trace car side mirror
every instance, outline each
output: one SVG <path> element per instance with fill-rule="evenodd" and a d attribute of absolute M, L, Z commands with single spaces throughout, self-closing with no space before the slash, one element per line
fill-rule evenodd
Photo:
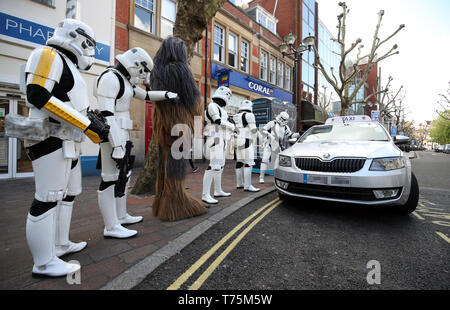
<path fill-rule="evenodd" d="M 394 136 L 393 139 L 394 143 L 397 145 L 401 144 L 405 144 L 409 142 L 409 137 L 405 136 L 401 136 L 397 135 L 398 136 Z"/>
<path fill-rule="evenodd" d="M 288 141 L 290 145 L 294 145 L 297 141 L 299 139 L 295 138 L 290 138 L 292 139 L 288 139 L 290 140 Z"/>

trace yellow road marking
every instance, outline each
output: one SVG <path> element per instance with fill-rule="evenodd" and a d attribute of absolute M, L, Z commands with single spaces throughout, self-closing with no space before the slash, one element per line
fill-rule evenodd
<path fill-rule="evenodd" d="M 440 232 L 436 231 L 437 236 L 438 235 L 446 241 L 446 242 L 450 244 L 450 238 L 446 236 L 446 235 Z"/>
<path fill-rule="evenodd" d="M 199 268 L 211 257 L 214 253 L 238 231 L 252 219 L 267 208 L 278 201 L 280 200 L 277 198 L 267 204 L 256 211 L 239 224 L 231 231 L 225 236 L 217 243 L 206 253 L 199 259 L 186 271 L 176 280 L 166 289 L 168 290 L 175 290 L 179 289 L 184 282 Z"/>
<path fill-rule="evenodd" d="M 435 206 L 436 204 L 425 199 L 422 199 L 420 200 L 424 202 L 432 205 Z"/>
<path fill-rule="evenodd" d="M 417 213 L 415 212 L 411 213 L 416 216 L 419 220 L 426 220 L 424 218 Z"/>
<path fill-rule="evenodd" d="M 274 205 L 268 209 L 254 221 L 243 231 L 239 235 L 216 259 L 205 271 L 194 283 L 188 290 L 195 290 L 199 289 L 204 282 L 212 273 L 233 249 L 246 235 L 250 230 L 268 214 L 282 203 L 281 200 Z"/>

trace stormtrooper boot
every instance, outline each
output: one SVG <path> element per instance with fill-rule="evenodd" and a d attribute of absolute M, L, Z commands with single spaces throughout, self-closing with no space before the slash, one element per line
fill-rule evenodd
<path fill-rule="evenodd" d="M 56 209 L 52 207 L 52 209 L 39 216 L 34 216 L 28 214 L 26 225 L 26 237 L 28 245 L 34 261 L 34 265 L 32 269 L 33 275 L 56 277 L 65 276 L 80 270 L 80 265 L 67 263 L 57 257 L 55 251 Z"/>
<path fill-rule="evenodd" d="M 243 168 L 237 168 L 235 169 L 236 175 L 236 184 L 237 189 L 242 189 L 244 188 L 243 177 Z"/>
<path fill-rule="evenodd" d="M 126 201 L 127 195 L 125 195 L 122 197 L 115 198 L 116 202 L 117 214 L 119 222 L 122 225 L 128 225 L 138 223 L 142 221 L 144 217 L 140 216 L 132 216 L 127 213 L 127 208 Z"/>
<path fill-rule="evenodd" d="M 222 179 L 223 169 L 219 170 L 221 171 L 215 171 L 214 174 L 214 189 L 215 187 L 214 193 L 214 197 L 227 197 L 231 196 L 231 193 L 227 193 L 222 190 Z"/>
<path fill-rule="evenodd" d="M 264 184 L 264 181 L 265 171 L 267 168 L 267 164 L 263 163 L 261 163 L 260 170 L 260 175 L 259 182 L 260 184 Z"/>
<path fill-rule="evenodd" d="M 114 196 L 114 186 L 109 186 L 108 188 L 102 191 L 98 191 L 98 197 L 99 207 L 102 214 L 105 225 L 104 232 L 104 237 L 111 238 L 118 238 L 120 239 L 133 237 L 137 234 L 137 230 L 130 230 L 125 228 L 121 225 L 117 216 L 116 202 L 116 198 Z"/>
<path fill-rule="evenodd" d="M 214 171 L 212 170 L 206 170 L 204 175 L 203 182 L 202 201 L 203 201 L 209 204 L 217 204 L 219 201 L 211 197 L 210 192 L 213 179 L 214 175 Z"/>
<path fill-rule="evenodd" d="M 70 228 L 72 213 L 74 202 L 60 201 L 56 208 L 56 217 L 57 219 L 55 244 L 56 246 L 56 256 L 59 257 L 67 254 L 72 253 L 78 252 L 84 249 L 87 245 L 87 243 L 83 241 L 81 242 L 75 243 L 69 240 L 69 236 Z"/>
<path fill-rule="evenodd" d="M 244 182 L 245 184 L 244 191 L 253 192 L 257 192 L 261 190 L 258 188 L 253 187 L 251 183 L 252 179 L 252 167 L 244 167 Z"/>

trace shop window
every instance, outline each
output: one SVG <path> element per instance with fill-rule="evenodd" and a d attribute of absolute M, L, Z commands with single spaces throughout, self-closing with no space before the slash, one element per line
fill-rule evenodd
<path fill-rule="evenodd" d="M 229 33 L 228 38 L 228 64 L 231 66 L 236 68 L 237 66 L 237 36 L 231 33 Z"/>
<path fill-rule="evenodd" d="M 177 9 L 177 3 L 171 0 L 162 0 L 161 5 L 161 38 L 165 38 L 169 36 L 173 35 L 173 29 L 175 24 Z"/>
<path fill-rule="evenodd" d="M 221 62 L 224 62 L 224 53 L 225 49 L 224 44 L 224 30 L 223 28 L 218 26 L 219 25 L 214 25 L 214 60 Z"/>
<path fill-rule="evenodd" d="M 241 46 L 241 67 L 240 69 L 244 72 L 248 73 L 249 71 L 249 43 L 243 40 L 242 39 Z"/>
<path fill-rule="evenodd" d="M 262 51 L 261 50 L 260 65 L 260 77 L 262 80 L 267 81 L 268 61 L 268 55 L 266 52 Z"/>
<path fill-rule="evenodd" d="M 155 8 L 153 0 L 135 0 L 134 24 L 137 28 L 154 34 L 154 30 L 155 28 L 154 24 Z"/>
<path fill-rule="evenodd" d="M 270 65 L 269 69 L 270 69 L 269 75 L 269 79 L 270 83 L 275 84 L 276 84 L 276 59 L 274 57 L 270 57 Z"/>

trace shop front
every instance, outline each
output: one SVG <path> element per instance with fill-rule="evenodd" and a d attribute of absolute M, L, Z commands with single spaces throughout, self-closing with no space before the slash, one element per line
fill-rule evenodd
<path fill-rule="evenodd" d="M 16 114 L 27 116 L 29 109 L 26 105 L 26 96 L 20 89 L 21 78 L 20 69 L 26 62 L 33 49 L 45 44 L 48 38 L 52 36 L 57 23 L 66 17 L 66 1 L 56 1 L 54 9 L 34 2 L 20 0 L 16 2 L 1 2 L 0 7 L 0 64 L 2 68 L 0 75 L 0 178 L 16 178 L 33 176 L 31 162 L 26 154 L 22 140 L 8 137 L 5 133 L 5 115 L 10 114 Z M 93 96 L 92 87 L 96 77 L 109 65 L 114 58 L 112 49 L 114 37 L 110 22 L 111 18 L 114 13 L 110 10 L 99 13 L 91 14 L 89 8 L 83 5 L 88 2 L 84 0 L 78 7 L 79 19 L 91 26 L 96 31 L 97 44 L 95 48 L 95 63 L 90 71 L 82 74 L 88 86 L 89 102 L 92 108 L 96 108 L 96 101 Z M 81 159 L 83 174 L 99 174 L 95 167 L 98 151 L 98 146 L 88 141 L 83 143 L 82 148 L 83 155 Z M 91 8 L 95 11 L 103 6 L 99 3 L 94 3 Z M 111 4 L 113 0 L 107 1 Z"/>
<path fill-rule="evenodd" d="M 217 86 L 224 85 L 228 87 L 232 90 L 233 94 L 232 102 L 231 106 L 237 111 L 241 101 L 246 99 L 252 101 L 258 98 L 264 97 L 275 98 L 282 102 L 292 103 L 292 93 L 288 92 L 268 83 L 251 76 L 246 75 L 225 67 L 213 62 L 211 68 L 211 76 L 217 80 Z M 211 93 L 213 94 L 217 87 L 212 86 Z M 225 71 L 228 75 L 223 75 Z"/>
<path fill-rule="evenodd" d="M 26 154 L 23 141 L 15 138 L 10 138 L 5 135 L 5 116 L 10 113 L 26 116 L 29 108 L 26 106 L 24 97 L 19 95 L 13 96 L 4 93 L 0 93 L 0 179 L 9 178 L 29 177 L 33 175 L 31 162 Z"/>
<path fill-rule="evenodd" d="M 276 115 L 282 111 L 287 111 L 291 118 L 290 123 L 290 127 L 295 131 L 296 118 L 297 114 L 296 109 L 292 102 L 293 95 L 289 92 L 281 89 L 273 85 L 269 84 L 254 77 L 242 74 L 233 70 L 212 62 L 211 76 L 215 78 L 218 86 L 225 85 L 233 91 L 232 102 L 227 112 L 231 115 L 236 114 L 238 110 L 241 101 L 246 99 L 253 102 L 254 113 L 257 123 L 257 127 L 260 129 L 268 122 L 274 119 Z M 256 140 L 255 155 L 256 166 L 254 168 L 253 172 L 259 172 L 259 165 L 261 161 L 262 151 L 262 146 L 263 142 L 259 134 Z M 226 154 L 232 155 L 233 150 L 229 149 Z M 211 93 L 213 94 L 216 88 L 212 86 Z M 267 174 L 272 174 L 273 170 L 267 170 Z"/>

